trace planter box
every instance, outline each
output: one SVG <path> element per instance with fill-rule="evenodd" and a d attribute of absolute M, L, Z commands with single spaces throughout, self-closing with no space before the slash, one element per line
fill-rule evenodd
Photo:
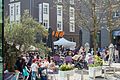
<path fill-rule="evenodd" d="M 67 77 L 67 75 L 72 76 L 74 74 L 74 70 L 70 70 L 68 71 L 59 71 L 59 76 L 62 77 Z"/>
<path fill-rule="evenodd" d="M 89 67 L 89 77 L 94 77 L 92 78 L 99 76 L 103 75 L 102 74 L 102 67 L 100 66 L 96 67 Z"/>

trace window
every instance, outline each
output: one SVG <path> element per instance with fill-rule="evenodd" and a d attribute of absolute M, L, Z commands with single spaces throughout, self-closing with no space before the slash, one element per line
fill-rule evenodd
<path fill-rule="evenodd" d="M 70 17 L 74 17 L 74 8 L 70 8 Z"/>
<path fill-rule="evenodd" d="M 43 12 L 44 14 L 48 14 L 48 5 L 44 5 Z"/>
<path fill-rule="evenodd" d="M 114 15 L 114 17 L 118 17 L 119 15 L 119 11 L 116 11 Z"/>
<path fill-rule="evenodd" d="M 16 15 L 19 15 L 19 6 L 17 4 L 16 9 Z"/>
<path fill-rule="evenodd" d="M 57 11 L 57 15 L 61 16 L 62 14 L 62 7 L 58 6 Z"/>
<path fill-rule="evenodd" d="M 10 2 L 13 2 L 15 0 L 10 0 Z"/>
<path fill-rule="evenodd" d="M 15 4 L 14 2 L 15 14 L 14 12 L 15 16 L 15 20 L 17 21 L 20 21 L 20 15 L 21 17 L 20 12 L 20 2 L 16 2 Z"/>
<path fill-rule="evenodd" d="M 58 2 L 62 3 L 62 0 L 58 0 Z"/>
<path fill-rule="evenodd" d="M 11 10 L 11 11 L 10 15 L 13 16 L 13 9 L 14 9 L 12 5 Z"/>
<path fill-rule="evenodd" d="M 48 20 L 44 20 L 43 25 L 44 25 L 47 30 L 48 28 Z"/>
<path fill-rule="evenodd" d="M 74 4 L 74 0 L 70 0 L 70 4 Z"/>
<path fill-rule="evenodd" d="M 39 22 L 42 23 L 42 4 L 39 4 Z"/>
<path fill-rule="evenodd" d="M 58 30 L 62 30 L 62 23 L 63 22 L 59 21 L 57 23 L 57 28 Z"/>
<path fill-rule="evenodd" d="M 70 32 L 75 32 L 75 27 L 73 22 L 70 22 Z"/>

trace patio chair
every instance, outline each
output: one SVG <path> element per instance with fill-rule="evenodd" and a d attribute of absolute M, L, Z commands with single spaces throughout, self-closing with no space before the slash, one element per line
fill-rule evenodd
<path fill-rule="evenodd" d="M 10 80 L 14 77 L 15 73 L 11 72 L 6 72 L 8 73 L 4 73 L 4 80 Z"/>
<path fill-rule="evenodd" d="M 60 56 L 56 55 L 54 57 L 53 55 L 53 60 L 54 60 L 56 65 L 59 65 L 60 61 L 61 61 Z"/>
<path fill-rule="evenodd" d="M 73 62 L 72 57 L 73 56 L 66 56 L 65 58 L 65 62 L 68 63 L 72 63 Z"/>
<path fill-rule="evenodd" d="M 50 80 L 57 80 L 59 79 L 55 76 L 58 75 L 59 69 L 57 67 L 55 71 L 51 71 L 47 70 L 47 74 L 50 78 Z M 49 79 L 48 78 L 48 80 L 49 80 Z"/>
<path fill-rule="evenodd" d="M 20 72 L 16 72 L 12 79 L 10 80 L 19 80 L 19 78 Z"/>

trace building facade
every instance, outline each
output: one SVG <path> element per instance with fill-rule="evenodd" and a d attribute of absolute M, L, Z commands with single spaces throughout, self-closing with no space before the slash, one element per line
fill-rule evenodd
<path fill-rule="evenodd" d="M 76 43 L 79 44 L 79 32 L 80 28 L 75 25 L 75 15 L 74 0 L 70 0 L 69 5 L 70 6 L 66 8 L 66 13 L 64 13 L 64 8 L 62 4 L 65 1 L 61 0 L 55 0 L 56 1 L 52 0 L 6 0 L 4 3 L 4 10 L 5 10 L 4 12 L 5 16 L 10 16 L 10 22 L 15 21 L 19 21 L 22 14 L 23 14 L 24 10 L 29 10 L 30 16 L 31 14 L 33 18 L 45 26 L 45 27 L 47 30 L 50 26 L 53 30 L 54 31 L 63 31 L 64 33 L 64 37 L 69 40 L 72 41 L 78 42 Z M 54 40 L 57 40 L 57 38 L 54 38 Z M 55 4 L 55 3 L 56 2 L 58 3 Z"/>
<path fill-rule="evenodd" d="M 20 21 L 20 17 L 21 17 L 24 11 L 25 10 L 29 10 L 30 15 L 37 21 L 41 23 L 40 24 L 44 25 L 46 29 L 51 28 L 52 28 L 53 31 L 59 31 L 57 32 L 63 31 L 64 33 L 64 37 L 69 40 L 77 43 L 77 46 L 81 45 L 85 46 L 83 45 L 87 42 L 91 44 L 92 44 L 92 40 L 91 38 L 90 31 L 87 30 L 83 28 L 80 28 L 82 27 L 76 24 L 79 22 L 76 22 L 76 10 L 79 8 L 76 8 L 77 2 L 80 0 L 4 0 L 4 15 L 6 16 L 10 16 L 10 22 L 15 21 Z M 103 22 L 101 30 L 98 32 L 98 36 L 99 46 L 102 47 L 108 46 L 109 42 L 109 32 L 105 27 L 104 22 Z M 85 5 L 81 3 L 80 6 L 80 11 L 84 11 L 87 16 L 89 13 L 86 8 L 82 5 Z M 120 15 L 115 12 L 114 15 L 120 16 Z M 57 38 L 53 37 L 53 40 L 57 40 Z M 88 26 L 92 24 L 90 22 Z M 86 11 L 84 10 L 86 9 Z M 117 12 L 119 12 L 118 10 Z"/>

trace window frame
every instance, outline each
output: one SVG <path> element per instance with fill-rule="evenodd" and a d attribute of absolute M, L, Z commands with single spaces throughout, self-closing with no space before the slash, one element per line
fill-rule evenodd
<path fill-rule="evenodd" d="M 70 32 L 75 32 L 75 26 L 74 22 L 70 22 Z"/>
<path fill-rule="evenodd" d="M 70 17 L 72 17 L 73 19 L 74 15 L 74 9 L 70 8 Z"/>
<path fill-rule="evenodd" d="M 119 11 L 117 10 L 116 12 L 115 10 L 114 17 L 119 17 Z"/>
<path fill-rule="evenodd" d="M 43 10 L 43 14 L 48 14 L 48 5 L 44 4 L 43 7 L 44 5 Z"/>
<path fill-rule="evenodd" d="M 62 7 L 57 7 L 57 14 L 58 16 L 62 16 Z"/>
<path fill-rule="evenodd" d="M 16 8 L 16 15 L 19 15 L 19 7 L 21 6 L 17 5 Z"/>
<path fill-rule="evenodd" d="M 61 31 L 62 29 L 62 22 L 61 21 L 57 21 L 57 30 Z"/>
<path fill-rule="evenodd" d="M 47 30 L 48 28 L 48 20 L 43 20 L 43 25 L 44 25 Z"/>
<path fill-rule="evenodd" d="M 70 4 L 74 5 L 73 4 L 76 2 L 74 0 L 70 0 Z"/>
<path fill-rule="evenodd" d="M 10 16 L 13 16 L 14 12 L 13 8 L 14 10 L 14 7 L 12 5 L 10 8 Z"/>

